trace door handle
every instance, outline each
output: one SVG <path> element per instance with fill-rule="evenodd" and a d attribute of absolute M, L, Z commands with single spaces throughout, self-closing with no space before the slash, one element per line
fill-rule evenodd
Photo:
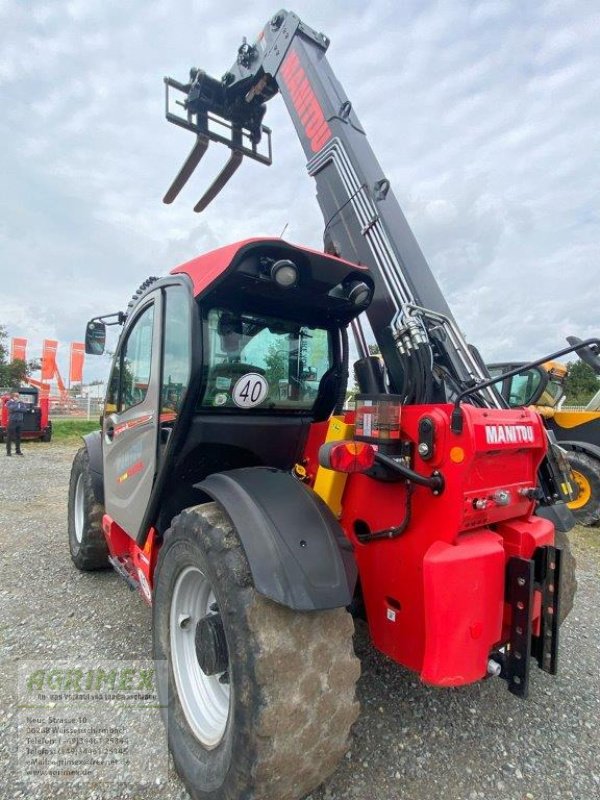
<path fill-rule="evenodd" d="M 105 435 L 111 440 L 113 439 L 115 433 L 115 429 L 114 425 L 110 425 L 106 427 L 105 431 Z"/>

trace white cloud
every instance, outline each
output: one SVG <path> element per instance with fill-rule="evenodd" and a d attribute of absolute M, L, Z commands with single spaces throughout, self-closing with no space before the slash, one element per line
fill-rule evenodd
<path fill-rule="evenodd" d="M 352 101 L 411 224 L 466 333 L 491 358 L 524 357 L 559 347 L 568 332 L 583 336 L 596 331 L 599 265 L 598 162 L 600 67 L 600 18 L 587 1 L 560 3 L 478 2 L 346 2 L 342 5 L 300 0 L 295 9 L 307 23 L 332 37 L 329 58 Z M 260 0 L 247 7 L 229 0 L 220 3 L 98 0 L 57 0 L 25 6 L 0 1 L 3 35 L 0 47 L 0 77 L 5 115 L 0 122 L 0 166 L 5 182 L 0 207 L 1 320 L 13 335 L 58 336 L 64 341 L 81 337 L 86 318 L 121 307 L 141 280 L 228 241 L 258 234 L 278 235 L 288 222 L 288 239 L 319 247 L 323 224 L 291 122 L 278 98 L 271 102 L 266 121 L 274 129 L 274 167 L 245 163 L 222 195 L 201 217 L 192 213 L 193 204 L 227 156 L 214 147 L 175 204 L 167 207 L 159 201 L 192 143 L 192 136 L 164 122 L 162 75 L 184 78 L 193 63 L 218 76 L 231 64 L 243 34 L 251 39 L 274 11 L 272 3 Z M 32 297 L 32 285 L 44 290 Z"/>

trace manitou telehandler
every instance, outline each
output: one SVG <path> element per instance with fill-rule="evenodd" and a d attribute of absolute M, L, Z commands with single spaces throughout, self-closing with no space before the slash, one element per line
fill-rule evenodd
<path fill-rule="evenodd" d="M 52 436 L 52 423 L 49 418 L 49 400 L 47 396 L 41 396 L 38 388 L 31 386 L 18 388 L 19 399 L 28 404 L 28 408 L 24 415 L 21 436 L 22 440 L 37 440 L 50 443 Z M 10 399 L 10 391 L 0 395 L 0 444 L 6 440 L 9 416 L 6 401 Z"/>
<path fill-rule="evenodd" d="M 167 118 L 196 135 L 195 146 L 164 200 L 172 202 L 213 140 L 232 150 L 227 164 L 195 207 L 199 212 L 214 198 L 245 157 L 271 162 L 269 130 L 262 124 L 266 102 L 280 92 L 305 150 L 325 222 L 323 253 L 270 238 L 248 239 L 199 256 L 141 287 L 126 312 L 90 321 L 86 336 L 87 352 L 103 351 L 106 322 L 124 325 L 112 366 L 101 432 L 87 436 L 71 470 L 68 537 L 75 566 L 88 571 L 110 564 L 153 605 L 154 659 L 168 663 L 167 684 L 157 683 L 175 765 L 192 797 L 206 800 L 294 800 L 307 794 L 331 773 L 347 748 L 349 731 L 359 711 L 354 688 L 361 669 L 352 649 L 352 613 L 365 615 L 374 647 L 436 687 L 457 687 L 494 676 L 505 678 L 513 694 L 526 696 L 532 658 L 545 672 L 557 673 L 559 621 L 570 609 L 575 589 L 574 566 L 565 534 L 573 520 L 563 501 L 567 478 L 539 415 L 530 409 L 508 410 L 476 352 L 465 341 L 403 215 L 352 106 L 326 60 L 329 40 L 283 10 L 269 21 L 253 45 L 243 41 L 231 70 L 219 81 L 194 68 L 187 84 L 166 78 Z M 353 332 L 359 356 L 354 368 L 360 391 L 354 409 L 343 412 L 349 365 L 348 328 Z M 368 355 L 369 325 L 383 359 Z"/>
<path fill-rule="evenodd" d="M 552 431 L 559 445 L 564 450 L 572 472 L 575 497 L 568 504 L 578 524 L 595 527 L 600 521 L 600 389 L 583 410 L 561 409 L 560 404 L 564 396 L 567 367 L 559 362 L 550 361 L 539 366 L 528 368 L 516 375 L 505 377 L 507 373 L 525 365 L 512 362 L 495 363 L 487 366 L 493 377 L 503 377 L 496 385 L 512 408 L 532 404 L 543 417 L 547 428 Z M 581 354 L 582 360 L 600 376 L 600 355 L 595 347 L 586 347 Z M 582 341 L 575 337 L 566 337 L 571 345 L 578 345 Z"/>

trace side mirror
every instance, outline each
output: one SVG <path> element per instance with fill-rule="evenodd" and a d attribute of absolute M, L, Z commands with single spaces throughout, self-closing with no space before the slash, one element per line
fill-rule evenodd
<path fill-rule="evenodd" d="M 97 320 L 92 320 L 86 325 L 85 342 L 85 350 L 86 354 L 97 355 L 101 355 L 104 353 L 106 338 L 106 326 L 104 322 Z"/>
<path fill-rule="evenodd" d="M 600 375 L 600 359 L 597 346 L 584 345 L 580 338 L 572 336 L 566 337 L 569 344 L 575 347 L 577 345 L 583 345 L 579 348 L 575 350 L 581 360 L 593 369 L 596 375 Z"/>

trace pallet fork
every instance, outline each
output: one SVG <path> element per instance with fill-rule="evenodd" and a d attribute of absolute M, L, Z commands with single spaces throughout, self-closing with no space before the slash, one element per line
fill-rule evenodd
<path fill-rule="evenodd" d="M 271 130 L 261 122 L 266 109 L 264 104 L 249 106 L 249 113 L 245 118 L 227 103 L 225 96 L 225 86 L 200 70 L 193 69 L 190 73 L 191 80 L 189 84 L 184 84 L 165 76 L 165 114 L 169 121 L 196 134 L 196 142 L 163 198 L 164 204 L 171 204 L 186 184 L 207 151 L 211 141 L 226 145 L 231 152 L 228 160 L 194 207 L 195 212 L 202 212 L 221 191 L 237 170 L 245 156 L 266 165 L 272 164 Z M 185 95 L 185 99 L 173 98 L 172 91 Z M 266 143 L 266 152 L 258 147 L 263 139 Z M 179 113 L 177 107 L 184 108 L 185 114 Z"/>

